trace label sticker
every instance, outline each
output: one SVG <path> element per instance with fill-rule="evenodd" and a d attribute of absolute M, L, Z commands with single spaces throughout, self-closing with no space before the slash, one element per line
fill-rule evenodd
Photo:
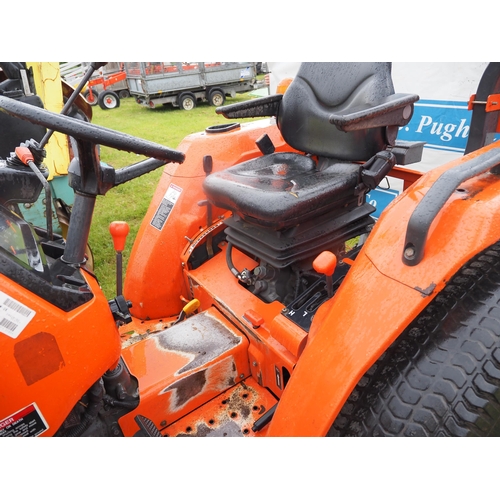
<path fill-rule="evenodd" d="M 0 421 L 0 437 L 34 437 L 46 431 L 49 427 L 35 402 L 7 417 L 1 420 Z"/>
<path fill-rule="evenodd" d="M 181 193 L 182 193 L 182 189 L 174 184 L 170 184 L 165 195 L 160 204 L 150 224 L 157 229 L 161 231 Z"/>
<path fill-rule="evenodd" d="M 245 68 L 242 68 L 240 71 L 240 79 L 242 79 L 247 78 L 251 76 L 251 71 L 249 67 Z"/>
<path fill-rule="evenodd" d="M 18 337 L 19 335 L 33 318 L 35 315 L 35 311 L 29 308 L 20 302 L 0 291 L 0 332 L 5 334 L 14 339 Z"/>

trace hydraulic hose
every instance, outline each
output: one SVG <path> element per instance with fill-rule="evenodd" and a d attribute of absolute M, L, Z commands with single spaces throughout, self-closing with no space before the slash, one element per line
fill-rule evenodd
<path fill-rule="evenodd" d="M 229 268 L 233 275 L 239 279 L 241 279 L 241 273 L 235 268 L 233 263 L 232 260 L 232 249 L 233 247 L 232 243 L 228 242 L 226 252 L 226 261 Z"/>

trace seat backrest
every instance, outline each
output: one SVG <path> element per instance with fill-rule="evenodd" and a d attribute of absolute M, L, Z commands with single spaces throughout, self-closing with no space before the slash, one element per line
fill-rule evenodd
<path fill-rule="evenodd" d="M 329 63 L 310 63 L 302 63 L 296 76 L 283 96 L 278 117 L 278 124 L 285 141 L 296 149 L 307 153 L 350 161 L 365 161 L 387 146 L 386 127 L 380 127 L 348 132 L 343 132 L 329 122 L 329 118 L 333 113 L 337 115 L 375 106 L 389 96 L 395 94 L 391 76 L 391 63 L 368 62 L 352 63 L 333 62 Z"/>
<path fill-rule="evenodd" d="M 25 120 L 0 112 L 0 158 L 5 159 L 9 157 L 11 152 L 22 142 L 32 139 L 40 142 L 46 132 L 45 127 L 31 123 Z M 36 95 L 25 96 L 19 71 L 24 68 L 23 63 L 1 63 L 0 65 L 6 78 L 0 82 L 0 95 L 2 95 L 16 99 L 22 102 L 43 108 L 43 103 L 40 97 Z"/>

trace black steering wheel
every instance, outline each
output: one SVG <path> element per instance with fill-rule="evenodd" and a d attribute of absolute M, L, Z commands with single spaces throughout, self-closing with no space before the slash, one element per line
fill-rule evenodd
<path fill-rule="evenodd" d="M 186 157 L 183 153 L 152 142 L 52 112 L 5 97 L 0 95 L 0 110 L 13 116 L 70 136 L 76 140 L 79 147 L 80 161 L 75 163 L 75 170 L 69 169 L 70 185 L 75 191 L 75 198 L 71 218 L 75 223 L 70 224 L 61 262 L 79 267 L 85 260 L 85 254 L 96 195 L 103 195 L 112 187 L 140 176 L 171 162 L 182 163 Z M 147 160 L 116 170 L 112 166 L 101 165 L 94 152 L 96 143 L 120 150 L 147 156 Z"/>
<path fill-rule="evenodd" d="M 4 96 L 0 96 L 0 110 L 19 118 L 71 136 L 77 140 L 99 144 L 120 150 L 139 154 L 162 161 L 166 163 L 171 162 L 182 163 L 186 156 L 181 152 L 155 143 L 106 128 L 45 110 Z"/>

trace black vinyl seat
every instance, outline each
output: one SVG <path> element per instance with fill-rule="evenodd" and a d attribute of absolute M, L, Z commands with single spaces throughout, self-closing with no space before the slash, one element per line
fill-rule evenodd
<path fill-rule="evenodd" d="M 6 113 L 0 113 L 0 129 L 1 133 L 0 142 L 0 158 L 4 159 L 8 158 L 15 148 L 22 142 L 33 139 L 38 142 L 42 139 L 46 132 L 45 127 L 28 122 L 19 118 L 10 116 Z M 25 63 L 4 62 L 0 62 L 0 68 L 2 69 L 5 79 L 0 82 L 0 95 L 13 98 L 28 104 L 43 108 L 43 103 L 40 97 L 36 95 L 25 95 L 23 88 L 20 72 L 27 69 Z"/>
<path fill-rule="evenodd" d="M 241 216 L 244 220 L 268 227 L 279 229 L 301 223 L 313 216 L 322 214 L 335 208 L 340 208 L 354 203 L 351 195 L 358 184 L 360 166 L 356 164 L 336 162 L 321 171 L 317 171 L 315 161 L 307 156 L 291 153 L 273 153 L 245 162 L 209 177 L 207 183 L 211 198 L 216 205 L 233 211 Z"/>
<path fill-rule="evenodd" d="M 419 99 L 416 95 L 394 93 L 390 63 L 303 63 L 285 94 L 272 96 L 218 108 L 217 112 L 229 118 L 238 118 L 254 116 L 276 116 L 278 126 L 285 141 L 293 148 L 304 153 L 270 153 L 208 176 L 203 185 L 208 198 L 214 205 L 231 210 L 245 221 L 276 229 L 290 227 L 337 208 L 346 208 L 364 203 L 364 194 L 381 180 L 396 162 L 386 150 L 395 144 L 398 128 L 407 124 L 413 113 L 413 103 Z"/>

